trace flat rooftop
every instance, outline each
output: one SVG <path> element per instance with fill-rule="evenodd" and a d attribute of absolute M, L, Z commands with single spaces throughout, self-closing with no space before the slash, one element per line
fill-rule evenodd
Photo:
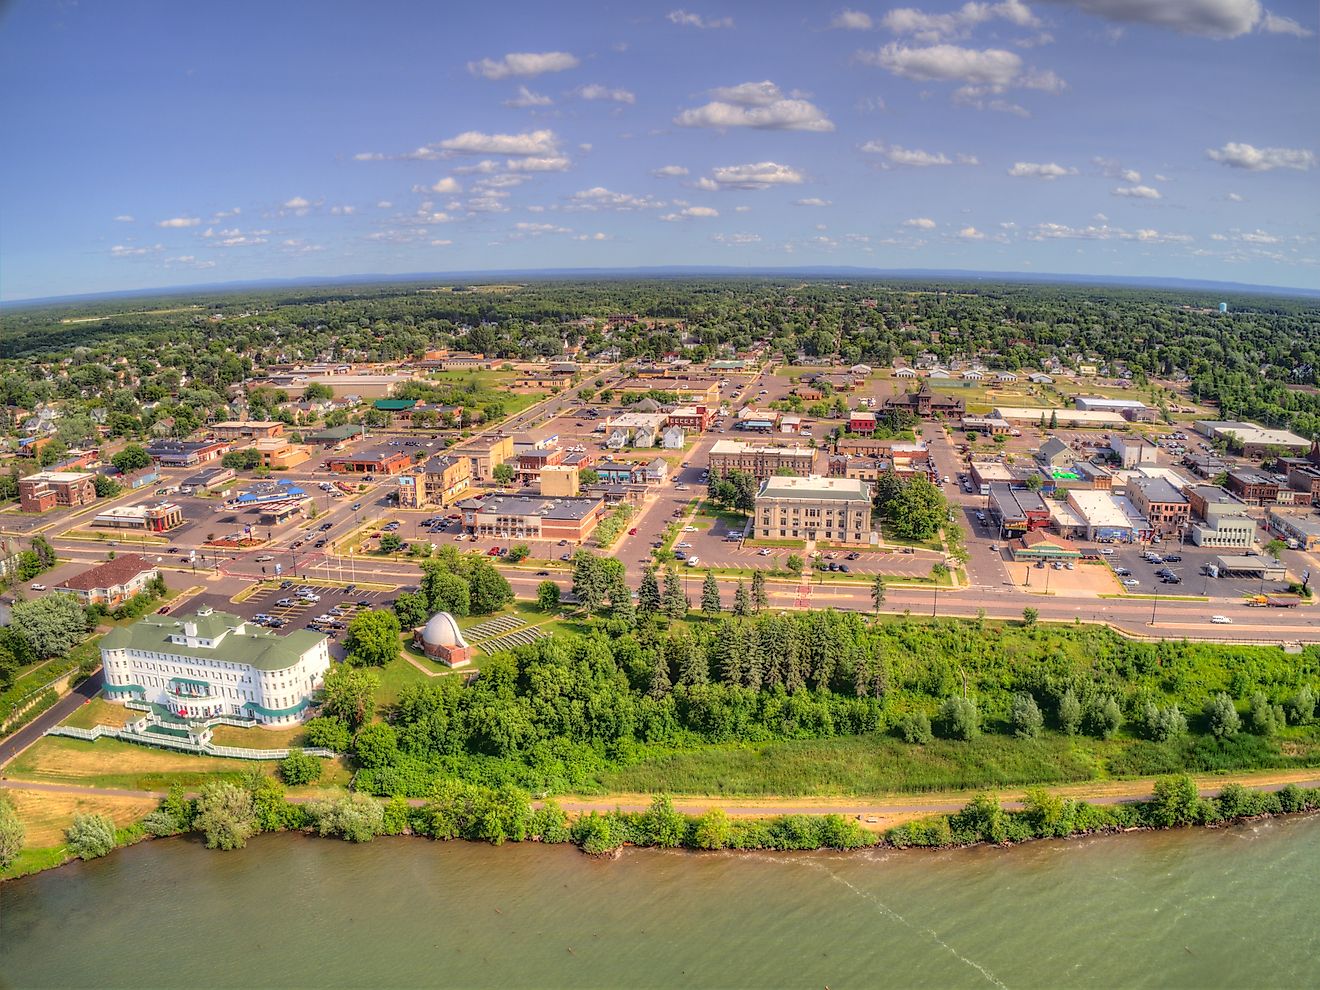
<path fill-rule="evenodd" d="M 852 501 L 870 501 L 870 486 L 861 479 L 810 477 L 772 477 L 763 482 L 756 498 L 798 499 Z"/>

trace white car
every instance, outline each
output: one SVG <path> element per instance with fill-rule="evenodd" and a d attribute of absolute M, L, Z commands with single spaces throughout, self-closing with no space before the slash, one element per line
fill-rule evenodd
<path fill-rule="evenodd" d="M 1210 621 L 1215 624 L 1231 624 L 1233 620 L 1230 617 L 1222 615 L 1215 615 L 1211 617 Z"/>
<path fill-rule="evenodd" d="M 684 526 L 684 532 L 697 532 L 699 527 L 692 526 Z"/>
<path fill-rule="evenodd" d="M 1115 553 L 1114 549 L 1110 547 L 1103 547 L 1098 550 L 1101 555 L 1110 556 Z"/>
<path fill-rule="evenodd" d="M 676 544 L 676 549 L 690 549 L 693 545 L 689 542 L 684 541 Z"/>
<path fill-rule="evenodd" d="M 700 561 L 699 557 L 694 555 L 687 559 L 687 566 L 691 567 L 695 567 L 699 565 Z"/>
<path fill-rule="evenodd" d="M 1133 578 L 1127 578 L 1122 581 L 1122 584 L 1126 587 L 1135 587 L 1140 585 L 1140 580 Z"/>
<path fill-rule="evenodd" d="M 33 583 L 30 587 L 32 591 L 43 591 L 47 590 L 47 585 L 40 583 Z"/>
<path fill-rule="evenodd" d="M 772 552 L 769 548 L 761 548 L 758 552 L 760 556 L 770 556 Z"/>

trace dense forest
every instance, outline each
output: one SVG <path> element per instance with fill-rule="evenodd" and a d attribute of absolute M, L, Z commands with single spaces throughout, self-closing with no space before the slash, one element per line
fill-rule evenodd
<path fill-rule="evenodd" d="M 169 432 L 183 433 L 224 412 L 230 390 L 267 364 L 302 361 L 399 361 L 446 345 L 510 359 L 557 355 L 579 345 L 587 356 L 617 349 L 623 359 L 678 353 L 697 359 L 766 343 L 771 357 L 832 358 L 881 366 L 929 352 L 943 360 L 977 357 L 992 368 L 1034 368 L 1053 357 L 1070 367 L 1087 360 L 1128 372 L 1139 385 L 1152 378 L 1188 380 L 1193 397 L 1219 404 L 1224 414 L 1320 436 L 1320 304 L 1313 300 L 1255 295 L 1228 295 L 1229 312 L 1218 312 L 1219 298 L 1205 292 L 1090 286 L 902 281 L 837 281 L 747 277 L 743 278 L 539 281 L 517 286 L 448 286 L 400 284 L 239 291 L 6 309 L 0 331 L 0 404 L 30 410 L 40 403 L 61 402 L 60 439 L 70 443 L 101 422 L 115 435 L 138 436 L 168 417 Z M 612 334 L 608 316 L 634 314 L 640 322 Z"/>

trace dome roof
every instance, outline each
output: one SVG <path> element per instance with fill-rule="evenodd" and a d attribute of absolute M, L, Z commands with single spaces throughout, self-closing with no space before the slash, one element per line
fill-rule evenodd
<path fill-rule="evenodd" d="M 429 619 L 422 631 L 422 640 L 427 646 L 438 647 L 468 647 L 454 618 L 451 614 L 442 611 L 435 614 Z"/>

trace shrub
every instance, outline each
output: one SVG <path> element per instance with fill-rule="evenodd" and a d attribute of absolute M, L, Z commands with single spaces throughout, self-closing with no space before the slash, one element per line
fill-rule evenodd
<path fill-rule="evenodd" d="M 940 711 L 940 721 L 942 733 L 948 738 L 968 741 L 979 735 L 979 713 L 975 702 L 971 698 L 952 697 L 945 700 Z"/>
<path fill-rule="evenodd" d="M 1044 719 L 1039 707 L 1033 696 L 1028 693 L 1022 692 L 1014 695 L 1010 711 L 1010 721 L 1014 734 L 1020 738 L 1034 738 L 1040 735 L 1043 728 Z"/>
<path fill-rule="evenodd" d="M 592 811 L 576 820 L 571 827 L 571 835 L 574 842 L 587 854 L 599 856 L 612 852 L 622 845 L 622 838 L 618 836 L 613 817 Z"/>
<path fill-rule="evenodd" d="M 98 814 L 76 814 L 70 826 L 65 831 L 65 841 L 71 853 L 84 860 L 101 857 L 113 850 L 116 846 L 115 827 L 113 821 L 106 816 Z"/>
<path fill-rule="evenodd" d="M 566 813 L 552 800 L 546 800 L 540 808 L 533 812 L 531 824 L 531 834 L 544 843 L 557 844 L 568 842 L 572 838 Z"/>
<path fill-rule="evenodd" d="M 249 837 L 258 830 L 252 795 L 249 790 L 227 781 L 213 781 L 204 785 L 197 801 L 197 812 L 193 826 L 203 834 L 207 847 L 228 850 L 243 847 Z"/>
<path fill-rule="evenodd" d="M 708 810 L 696 819 L 692 834 L 693 844 L 700 849 L 716 850 L 725 848 L 728 844 L 731 832 L 729 818 L 722 808 L 715 807 Z"/>
<path fill-rule="evenodd" d="M 1057 715 L 1060 728 L 1066 735 L 1076 735 L 1080 729 L 1082 721 L 1082 708 L 1074 691 L 1069 687 L 1059 699 Z"/>
<path fill-rule="evenodd" d="M 923 711 L 916 711 L 905 714 L 898 723 L 898 730 L 904 741 L 910 744 L 927 744 L 932 740 L 933 736 L 930 718 Z"/>
<path fill-rule="evenodd" d="M 308 816 L 319 834 L 324 837 L 335 835 L 352 842 L 367 842 L 384 832 L 385 809 L 380 802 L 368 795 L 345 792 L 326 800 L 310 802 L 307 807 Z"/>
<path fill-rule="evenodd" d="M 987 795 L 977 795 L 963 809 L 950 817 L 949 824 L 955 841 L 962 843 L 969 843 L 981 841 L 1001 843 L 1006 840 L 1005 814 L 997 801 Z"/>
<path fill-rule="evenodd" d="M 322 772 L 322 764 L 318 758 L 300 749 L 294 749 L 278 765 L 278 770 L 281 780 L 288 786 L 299 786 L 309 784 L 319 780 Z"/>
<path fill-rule="evenodd" d="M 165 837 L 179 834 L 182 830 L 173 815 L 163 807 L 159 807 L 148 814 L 142 823 L 145 830 L 150 834 L 157 837 Z"/>
<path fill-rule="evenodd" d="M 18 816 L 16 808 L 10 796 L 0 791 L 0 870 L 7 868 L 17 857 L 21 851 L 25 840 L 25 828 Z"/>
<path fill-rule="evenodd" d="M 305 725 L 305 737 L 310 746 L 329 749 L 339 753 L 348 751 L 351 741 L 350 731 L 346 723 L 339 718 L 320 716 L 308 721 Z"/>
<path fill-rule="evenodd" d="M 1167 742 L 1185 735 L 1187 731 L 1186 718 L 1176 704 L 1162 708 L 1148 701 L 1143 710 L 1141 717 L 1142 729 L 1148 738 L 1157 742 Z"/>
<path fill-rule="evenodd" d="M 1226 693 L 1220 692 L 1206 701 L 1204 709 L 1204 713 L 1209 731 L 1218 739 L 1228 738 L 1236 735 L 1240 727 L 1240 718 L 1232 700 Z"/>
<path fill-rule="evenodd" d="M 1287 712 L 1289 721 L 1295 725 L 1308 724 L 1314 716 L 1316 705 L 1316 697 L 1309 685 L 1303 684 L 1287 703 Z"/>
<path fill-rule="evenodd" d="M 366 768 L 376 768 L 386 766 L 392 763 L 398 755 L 397 738 L 393 727 L 384 723 L 372 723 L 359 730 L 354 744 L 356 757 L 360 765 Z"/>
<path fill-rule="evenodd" d="M 1252 732 L 1258 736 L 1271 737 L 1277 734 L 1286 723 L 1284 712 L 1282 706 L 1271 704 L 1263 692 L 1257 692 L 1252 695 L 1249 711 L 1249 720 Z"/>
<path fill-rule="evenodd" d="M 1116 699 L 1110 695 L 1104 695 L 1094 698 L 1088 705 L 1086 711 L 1086 724 L 1090 733 L 1101 739 L 1109 739 L 1115 735 L 1122 723 L 1122 712 Z"/>
<path fill-rule="evenodd" d="M 411 809 L 406 798 L 399 796 L 394 796 L 384 806 L 382 826 L 382 834 L 389 835 L 401 835 L 411 830 Z"/>
<path fill-rule="evenodd" d="M 1153 799 L 1147 807 L 1153 823 L 1167 827 L 1187 826 L 1198 822 L 1202 815 L 1202 802 L 1193 779 L 1184 773 L 1160 778 L 1155 782 Z"/>

